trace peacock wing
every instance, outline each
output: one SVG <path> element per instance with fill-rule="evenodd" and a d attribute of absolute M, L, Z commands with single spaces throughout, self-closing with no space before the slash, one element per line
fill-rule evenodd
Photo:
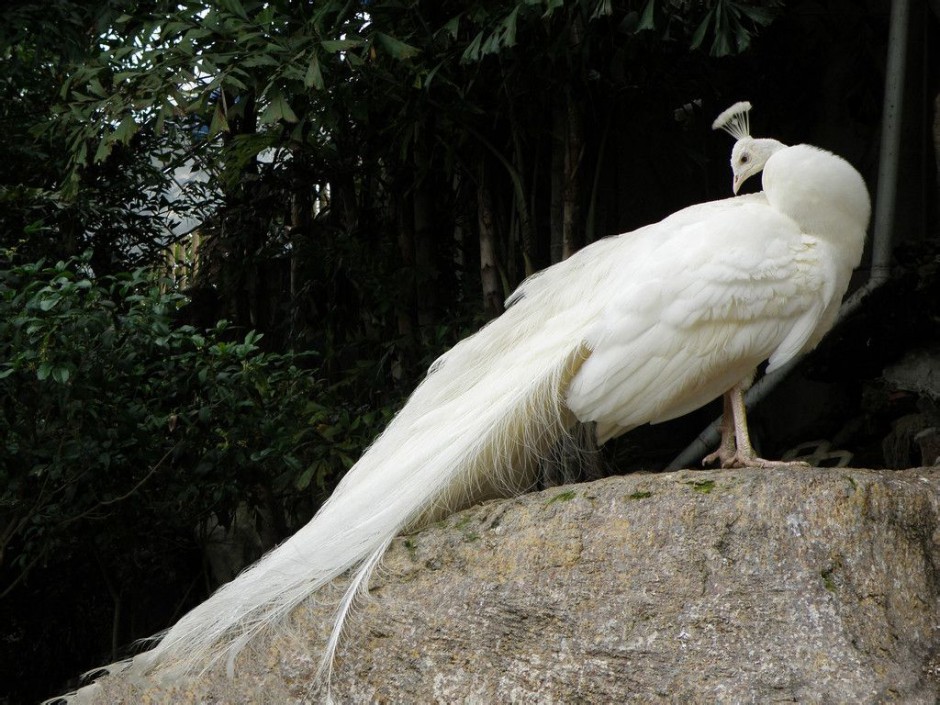
<path fill-rule="evenodd" d="M 778 365 L 800 352 L 814 332 L 831 296 L 825 281 L 831 276 L 824 251 L 791 220 L 774 209 L 759 195 L 715 202 L 683 210 L 656 225 L 623 236 L 624 246 L 614 251 L 617 261 L 606 263 L 606 276 L 596 287 L 611 294 L 584 339 L 591 352 L 567 390 L 567 404 L 581 421 L 595 421 L 600 443 L 642 423 L 667 421 L 704 405 L 750 375 L 761 362 L 773 356 Z"/>

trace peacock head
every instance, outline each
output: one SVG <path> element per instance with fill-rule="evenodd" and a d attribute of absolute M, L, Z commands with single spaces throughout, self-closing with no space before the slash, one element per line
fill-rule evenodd
<path fill-rule="evenodd" d="M 750 177 L 761 172 L 769 159 L 775 152 L 787 146 L 776 140 L 763 138 L 757 139 L 746 136 L 737 140 L 732 150 L 731 163 L 733 174 L 733 192 L 736 196 L 742 184 Z"/>
<path fill-rule="evenodd" d="M 733 174 L 733 194 L 737 194 L 742 184 L 750 177 L 762 171 L 768 159 L 777 151 L 785 147 L 784 143 L 771 139 L 755 139 L 750 136 L 749 121 L 749 112 L 752 106 L 749 102 L 743 101 L 734 104 L 719 115 L 713 123 L 712 128 L 724 130 L 737 139 L 732 151 L 731 162 Z"/>

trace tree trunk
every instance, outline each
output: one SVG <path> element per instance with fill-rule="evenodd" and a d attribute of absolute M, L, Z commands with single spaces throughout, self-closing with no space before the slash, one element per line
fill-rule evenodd
<path fill-rule="evenodd" d="M 481 166 L 478 184 L 478 215 L 481 279 L 483 294 L 484 313 L 490 318 L 498 316 L 503 310 L 503 298 L 499 282 L 499 276 L 495 253 L 496 230 L 492 199 L 485 176 L 485 166 Z"/>
<path fill-rule="evenodd" d="M 518 220 L 519 238 L 521 245 L 525 277 L 531 276 L 535 271 L 536 248 L 535 243 L 535 227 L 533 221 L 533 211 L 529 206 L 528 199 L 531 195 L 527 186 L 526 152 L 522 140 L 524 130 L 516 118 L 515 112 L 510 103 L 510 124 L 513 146 L 513 169 L 515 173 L 510 175 L 513 181 L 514 188 L 515 210 Z"/>
<path fill-rule="evenodd" d="M 550 260 L 553 265 L 563 259 L 563 198 L 565 179 L 565 163 L 567 120 L 565 107 L 561 101 L 553 100 L 552 118 L 553 124 L 552 133 L 550 176 L 551 188 L 550 211 Z"/>
<path fill-rule="evenodd" d="M 263 269 L 262 254 L 267 237 L 267 221 L 256 205 L 262 199 L 259 186 L 257 159 L 251 159 L 242 167 L 239 179 L 232 187 L 225 189 L 224 203 L 215 220 L 217 225 L 212 233 L 211 242 L 208 238 L 202 251 L 211 262 L 209 268 L 201 269 L 210 281 L 218 286 L 222 298 L 221 315 L 243 328 L 255 328 L 265 332 L 270 331 L 267 313 L 271 308 L 268 298 L 270 294 Z M 243 115 L 230 122 L 231 131 L 223 136 L 227 144 L 239 136 L 253 134 L 257 131 L 254 96 L 247 96 Z"/>
<path fill-rule="evenodd" d="M 455 279 L 459 286 L 462 286 L 464 279 L 465 255 L 464 249 L 465 245 L 465 221 L 462 209 L 458 209 L 454 222 L 453 231 L 453 265 L 455 269 Z M 452 189 L 455 204 L 462 203 L 464 181 L 459 173 L 455 173 L 452 183 Z"/>
<path fill-rule="evenodd" d="M 578 103 L 569 87 L 562 92 L 560 101 L 556 101 L 553 107 L 553 134 L 551 171 L 550 250 L 552 263 L 566 259 L 584 245 L 584 227 L 581 204 L 582 196 L 582 164 L 584 149 L 583 117 Z"/>
<path fill-rule="evenodd" d="M 302 176 L 302 170 L 298 168 L 294 173 L 292 181 L 290 224 L 290 303 L 290 340 L 301 347 L 307 332 L 307 328 L 303 313 L 303 303 L 301 299 L 301 289 L 303 285 L 301 278 L 304 239 L 309 238 L 312 212 L 311 187 Z M 299 160 L 302 156 L 295 152 L 294 159 Z"/>
<path fill-rule="evenodd" d="M 398 242 L 401 259 L 401 264 L 404 275 L 403 289 L 399 293 L 399 299 L 397 309 L 398 330 L 399 336 L 403 339 L 405 348 L 411 348 L 414 341 L 414 311 L 415 307 L 413 282 L 415 266 L 414 207 L 411 197 L 406 195 L 398 199 L 397 209 L 398 213 Z"/>
<path fill-rule="evenodd" d="M 581 192 L 582 188 L 581 167 L 584 147 L 583 134 L 583 121 L 579 106 L 572 96 L 570 89 L 565 90 L 565 115 L 566 119 L 564 161 L 564 184 L 562 198 L 562 258 L 566 259 L 576 252 L 583 244 L 584 230 L 581 211 Z"/>
<path fill-rule="evenodd" d="M 936 211 L 935 215 L 940 221 L 940 92 L 935 96 L 934 105 L 934 115 L 932 135 L 933 139 L 934 154 L 936 165 L 936 172 L 938 175 L 936 187 Z"/>
<path fill-rule="evenodd" d="M 359 221 L 359 213 L 355 183 L 352 171 L 343 171 L 332 178 L 330 182 L 331 208 L 334 213 L 335 222 L 347 232 L 352 232 L 357 229 Z"/>
<path fill-rule="evenodd" d="M 432 263 L 433 204 L 433 196 L 425 178 L 416 188 L 413 199 L 413 226 L 415 275 L 414 281 L 417 321 L 422 339 L 434 324 L 434 310 L 435 292 L 432 279 L 433 268 Z"/>

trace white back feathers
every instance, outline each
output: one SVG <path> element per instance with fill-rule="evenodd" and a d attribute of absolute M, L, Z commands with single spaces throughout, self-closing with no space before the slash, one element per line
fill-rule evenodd
<path fill-rule="evenodd" d="M 351 586 L 339 609 L 322 665 L 328 671 L 349 608 L 395 535 L 484 498 L 524 491 L 535 480 L 537 462 L 568 434 L 575 421 L 595 422 L 600 443 L 641 424 L 675 418 L 726 393 L 729 425 L 717 457 L 724 464 L 766 465 L 750 448 L 739 393 L 763 360 L 775 367 L 814 346 L 833 323 L 852 270 L 860 260 L 870 208 L 863 180 L 846 161 L 821 149 L 750 138 L 747 114 L 751 104 L 742 101 L 721 114 L 714 124 L 737 138 L 732 160 L 736 182 L 765 169 L 765 192 L 691 206 L 655 224 L 593 244 L 524 282 L 511 297 L 506 313 L 443 355 L 389 426 L 348 473 L 329 500 L 305 527 L 172 626 L 154 650 L 136 657 L 129 666 L 138 672 L 202 671 L 220 658 L 229 662 L 254 635 L 279 623 L 296 605 L 348 570 L 354 571 Z"/>

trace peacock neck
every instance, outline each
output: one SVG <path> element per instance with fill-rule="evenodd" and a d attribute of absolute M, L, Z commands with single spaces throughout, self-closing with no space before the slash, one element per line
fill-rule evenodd
<path fill-rule="evenodd" d="M 850 260 L 860 259 L 870 214 L 870 202 L 867 189 L 860 174 L 843 158 L 807 144 L 778 149 L 766 163 L 763 174 L 764 191 L 771 205 L 794 220 L 804 233 L 832 242 Z"/>

